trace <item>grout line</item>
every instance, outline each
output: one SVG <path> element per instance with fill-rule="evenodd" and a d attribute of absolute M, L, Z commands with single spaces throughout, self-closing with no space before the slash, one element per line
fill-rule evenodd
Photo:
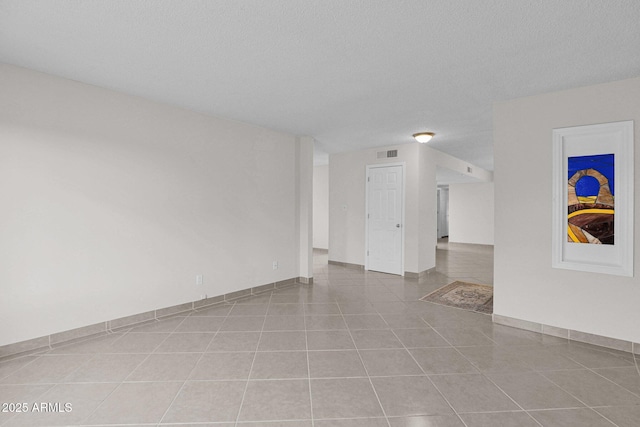
<path fill-rule="evenodd" d="M 179 396 L 187 382 L 192 381 L 236 381 L 234 382 L 246 381 L 245 389 L 242 398 L 236 419 L 236 425 L 240 423 L 239 419 L 248 388 L 251 373 L 253 370 L 258 350 L 257 349 L 262 339 L 268 317 L 265 314 L 262 324 L 261 331 L 220 331 L 221 326 L 214 332 L 208 346 L 202 353 L 199 360 L 194 365 L 191 372 L 187 378 L 182 384 L 173 400 L 169 405 L 162 417 L 157 423 L 152 424 L 157 425 L 162 422 L 171 407 Z M 249 378 L 245 380 L 241 379 L 226 380 L 222 379 L 216 380 L 189 380 L 189 377 L 200 362 L 206 353 L 213 353 L 207 351 L 211 345 L 214 338 L 220 334 L 227 333 L 253 333 L 259 332 L 259 337 L 249 374 Z M 337 305 L 339 314 L 312 314 L 304 312 L 302 315 L 303 319 L 305 336 L 305 348 L 307 359 L 307 371 L 309 386 L 309 391 L 311 410 L 311 422 L 313 426 L 316 421 L 313 412 L 313 405 L 311 393 L 311 380 L 309 356 L 308 332 L 313 332 L 316 330 L 307 330 L 307 315 L 318 316 L 326 316 L 330 315 L 341 316 L 342 321 L 346 324 L 345 315 L 340 304 L 352 304 L 357 301 L 352 300 L 359 291 L 366 290 L 366 286 L 372 285 L 378 287 L 380 281 L 384 287 L 390 291 L 393 289 L 397 290 L 399 286 L 404 286 L 400 283 L 386 283 L 381 281 L 376 277 L 372 277 L 366 280 L 371 282 L 360 285 L 359 281 L 362 277 L 362 272 L 350 277 L 345 276 L 341 277 L 339 285 L 332 285 L 327 275 L 326 282 L 316 282 L 317 288 L 323 289 L 322 300 L 315 303 L 303 302 L 302 306 L 306 309 L 306 304 L 333 304 Z M 358 378 L 362 379 L 367 378 L 375 394 L 383 414 L 389 425 L 394 417 L 391 418 L 387 415 L 371 379 L 380 378 L 395 378 L 423 376 L 418 374 L 404 375 L 382 375 L 372 377 L 364 364 L 359 348 L 355 345 L 355 341 L 351 329 L 347 327 L 346 329 L 325 329 L 316 331 L 339 331 L 348 333 L 350 337 L 361 363 L 365 369 L 365 376 L 345 377 L 340 377 L 338 379 L 349 378 Z M 143 363 L 153 354 L 191 354 L 200 352 L 154 352 L 171 336 L 178 333 L 186 334 L 189 333 L 201 333 L 196 331 L 178 332 L 179 324 L 172 331 L 164 332 L 138 332 L 131 330 L 131 328 L 121 330 L 122 334 L 109 344 L 113 345 L 126 335 L 131 335 L 139 333 L 155 334 L 156 333 L 167 333 L 167 337 L 158 344 L 131 372 L 129 376 Z M 42 383 L 38 385 L 51 385 L 43 394 L 47 393 L 59 384 L 100 384 L 105 383 L 114 384 L 115 388 L 109 393 L 83 421 L 94 415 L 97 410 L 103 405 L 105 400 L 111 396 L 113 392 L 119 388 L 122 384 L 126 383 L 130 384 L 135 383 L 178 383 L 180 380 L 174 381 L 169 380 L 165 381 L 126 381 L 126 378 L 124 381 L 104 382 L 79 382 L 71 383 L 62 381 L 50 383 Z M 619 384 L 596 371 L 598 368 L 590 368 L 581 363 L 577 362 L 569 356 L 562 355 L 566 358 L 577 364 L 575 369 L 556 369 L 540 371 L 534 367 L 533 371 L 547 380 L 574 398 L 583 405 L 584 403 L 545 376 L 545 373 L 550 372 L 564 371 L 569 372 L 577 370 L 590 371 L 623 389 L 635 395 L 634 393 Z M 471 364 L 474 368 L 483 378 L 487 378 L 492 384 L 500 390 L 520 408 L 532 418 L 537 425 L 541 424 L 532 416 L 530 412 L 537 411 L 550 411 L 564 409 L 590 409 L 595 412 L 600 416 L 607 419 L 604 415 L 598 412 L 598 408 L 603 407 L 616 406 L 614 405 L 603 405 L 592 407 L 587 405 L 579 408 L 546 408 L 525 410 L 503 390 L 473 364 Z M 454 348 L 465 360 L 470 361 L 461 351 L 464 347 L 489 347 L 494 348 L 498 347 L 496 343 L 485 346 L 454 346 L 446 339 L 422 317 L 425 313 L 419 313 L 411 311 L 410 313 L 384 313 L 387 315 L 392 315 L 401 314 L 421 317 L 427 328 L 430 328 L 446 342 L 449 346 L 445 347 L 443 345 L 434 347 L 425 347 L 428 348 Z M 418 363 L 418 365 L 423 373 L 430 381 L 435 388 L 449 405 L 463 425 L 468 426 L 461 417 L 460 414 L 472 414 L 478 412 L 457 412 L 452 408 L 450 403 L 439 390 L 432 379 L 432 377 L 437 377 L 439 374 L 428 375 Z M 402 346 L 395 349 L 403 349 L 408 352 L 415 362 L 417 362 L 411 351 L 398 337 L 395 330 L 390 328 L 381 330 L 390 330 L 399 341 Z M 76 370 L 89 363 L 97 356 L 103 354 L 107 355 L 112 353 L 99 352 L 94 354 L 87 354 L 90 358 L 79 366 Z M 380 311 L 369 313 L 352 313 L 353 316 L 376 314 L 382 318 L 387 326 L 391 326 Z M 48 354 L 42 355 L 32 355 L 33 360 L 19 367 L 18 371 L 33 363 L 36 360 L 40 360 Z M 378 303 L 384 304 L 392 301 L 373 301 L 363 300 L 365 296 L 361 296 L 360 303 L 364 303 L 370 305 L 374 305 Z M 635 366 L 640 376 L 640 368 L 638 365 L 640 362 L 640 357 L 632 354 L 634 365 L 628 365 L 628 367 Z M 284 381 L 291 380 L 291 378 L 269 379 L 257 379 L 253 381 Z M 522 412 L 515 409 L 510 411 L 482 411 L 479 413 L 497 413 Z M 298 352 L 301 350 L 267 350 L 265 352 Z M 369 417 L 356 417 L 326 418 L 329 419 L 354 419 L 365 419 Z M 348 279 L 352 279 L 358 283 L 357 285 L 342 284 L 343 281 L 347 281 Z M 322 350 L 313 350 L 318 352 L 322 351 L 326 352 L 333 351 L 345 351 L 345 349 L 326 349 Z M 527 346 L 507 345 L 499 346 L 508 350 L 514 347 L 525 347 Z M 272 299 L 277 290 L 272 290 L 267 304 L 271 305 Z M 222 317 L 226 320 L 230 316 L 231 310 L 224 316 L 213 316 L 216 317 Z M 353 294 L 351 291 L 344 293 L 339 293 L 346 288 L 353 289 Z M 272 332 L 279 332 L 288 331 L 287 329 L 279 329 Z M 207 424 L 204 422 L 195 422 L 194 425 L 202 425 Z M 200 310 L 205 310 L 212 307 L 204 307 L 191 313 L 197 312 Z M 334 377 L 318 378 L 319 379 L 330 379 L 334 380 L 338 378 Z M 467 327 L 467 322 L 461 325 L 456 326 L 462 328 Z M 483 329 L 482 334 L 493 341 Z M 399 329 L 412 329 L 419 330 L 424 328 L 396 328 Z M 379 349 L 365 349 L 368 350 L 393 350 L 386 348 Z M 146 353 L 116 353 L 119 354 L 147 354 Z M 234 353 L 239 351 L 223 351 L 222 353 Z M 339 304 L 336 295 L 340 296 L 342 302 Z M 234 306 L 237 302 L 233 301 L 230 303 L 224 303 Z M 444 375 L 469 375 L 467 374 L 441 374 Z M 254 423 L 259 424 L 261 421 L 253 421 L 248 424 Z M 308 422 L 308 419 L 301 419 L 300 421 Z M 186 320 L 185 316 L 180 323 L 181 324 Z M 85 341 L 92 341 L 91 337 Z M 294 331 L 301 332 L 301 330 L 292 330 Z M 69 353 L 72 354 L 83 354 L 81 353 Z M 401 298 L 400 297 L 394 293 L 397 298 Z M 381 416 L 376 418 L 382 420 Z M 401 299 L 400 302 L 407 302 Z M 250 351 L 243 351 L 244 354 Z M 445 327 L 452 325 L 443 325 Z M 323 297 L 327 298 L 326 302 Z M 283 304 L 291 304 L 289 303 L 280 303 Z M 62 353 L 63 356 L 68 354 Z M 285 420 L 288 421 L 296 421 L 294 420 Z M 250 295 L 249 298 L 255 295 Z M 211 331 L 206 332 L 211 334 Z M 414 347 L 417 348 L 424 348 L 422 347 Z M 298 380 L 303 380 L 303 377 Z M 10 420 L 15 419 L 10 417 Z M 530 363 L 524 362 L 528 365 Z M 258 295 L 264 295 L 262 293 Z M 237 317 L 243 317 L 243 315 Z M 66 375 L 72 375 L 70 373 Z"/>
<path fill-rule="evenodd" d="M 163 423 L 162 422 L 175 402 L 177 398 L 182 392 L 185 386 L 189 380 L 194 371 L 203 358 L 206 353 L 207 349 L 219 331 L 219 328 L 218 328 L 209 342 L 206 348 L 205 348 L 185 379 L 178 391 L 170 403 L 157 424 Z M 184 323 L 187 318 L 192 316 L 187 316 L 176 326 L 169 336 L 181 332 L 176 332 L 180 326 Z M 163 353 L 151 353 L 154 354 L 165 354 Z M 163 343 L 167 340 L 165 339 Z"/>
<path fill-rule="evenodd" d="M 591 368 L 573 359 L 570 359 L 574 362 L 582 366 L 587 370 L 602 378 L 618 387 L 619 387 L 635 396 L 640 398 L 640 394 L 639 394 L 628 389 L 622 385 L 597 372 L 597 369 L 608 369 L 627 368 L 625 367 L 611 367 L 595 368 Z M 631 366 L 626 366 L 629 367 Z"/>
<path fill-rule="evenodd" d="M 389 427 L 391 427 L 391 423 L 382 404 L 376 389 L 372 381 L 371 377 L 358 348 L 356 344 L 350 329 L 349 328 L 339 303 L 338 305 L 338 309 L 342 315 L 343 321 L 347 327 L 347 331 L 354 345 L 354 347 L 365 371 L 371 387 L 376 397 L 376 398 Z"/>
<path fill-rule="evenodd" d="M 249 384 L 251 380 L 251 376 L 257 356 L 260 343 L 262 339 L 262 335 L 264 331 L 264 327 L 266 323 L 267 317 L 265 313 L 262 326 L 256 347 L 252 362 L 250 367 L 242 397 L 236 418 L 234 425 L 237 426 L 240 421 L 239 419 L 241 414 Z M 273 296 L 273 292 L 271 292 L 269 297 L 269 301 L 267 304 L 267 311 L 268 313 L 270 303 Z M 230 312 L 234 309 L 232 308 Z"/>
<path fill-rule="evenodd" d="M 303 305 L 303 320 L 305 336 L 305 346 L 306 350 L 307 370 L 308 380 L 309 394 L 310 406 L 311 426 L 314 427 L 315 425 L 315 418 L 313 408 L 313 402 L 311 390 L 311 378 L 310 367 L 309 354 L 308 335 L 307 326 L 306 328 L 307 316 L 305 315 L 305 306 Z"/>
<path fill-rule="evenodd" d="M 467 427 L 469 427 L 467 423 L 463 420 L 450 402 L 433 381 L 428 374 L 427 374 L 411 352 L 404 344 L 397 335 L 393 329 L 390 329 L 393 334 L 396 338 L 403 346 L 405 350 L 423 373 L 425 376 L 447 404 L 462 423 Z M 426 321 L 423 318 L 422 320 L 430 327 Z M 436 333 L 440 334 L 436 330 Z M 431 329 L 435 331 L 432 327 Z M 445 340 L 447 343 L 449 342 Z"/>
<path fill-rule="evenodd" d="M 462 357 L 475 369 L 479 372 L 480 376 L 488 380 L 515 404 L 520 410 L 525 412 L 535 422 L 542 427 L 542 425 L 524 408 L 513 398 L 504 390 L 500 387 L 489 377 L 481 370 L 455 346 L 435 329 L 434 329 L 445 341 L 452 345 L 452 348 Z M 489 339 L 495 344 L 489 347 L 499 346 L 498 344 L 481 331 L 482 335 L 483 335 Z M 475 373 L 471 375 L 476 375 Z"/>

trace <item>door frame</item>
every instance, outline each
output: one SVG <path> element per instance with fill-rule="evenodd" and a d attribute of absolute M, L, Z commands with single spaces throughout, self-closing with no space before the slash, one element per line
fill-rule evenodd
<path fill-rule="evenodd" d="M 390 163 L 379 163 L 366 165 L 365 184 L 365 242 L 364 255 L 365 257 L 364 270 L 369 272 L 369 258 L 368 254 L 369 244 L 369 190 L 369 183 L 370 171 L 371 169 L 396 166 L 402 167 L 402 172 L 401 195 L 402 199 L 401 208 L 401 248 L 401 272 L 400 277 L 405 275 L 404 265 L 405 261 L 405 227 L 406 177 L 406 162 L 392 162 Z"/>

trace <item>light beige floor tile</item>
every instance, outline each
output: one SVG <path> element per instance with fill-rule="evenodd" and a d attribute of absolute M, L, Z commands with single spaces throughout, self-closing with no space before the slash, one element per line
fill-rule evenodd
<path fill-rule="evenodd" d="M 634 365 L 633 367 L 611 368 L 595 369 L 594 371 L 598 374 L 612 381 L 635 394 L 640 396 L 640 375 L 637 368 Z"/>
<path fill-rule="evenodd" d="M 49 355 L 41 356 L 29 364 L 21 367 L 14 373 L 5 377 L 0 383 L 13 384 L 26 384 L 49 383 L 57 383 L 77 369 L 83 364 L 90 360 L 94 356 L 87 354 L 78 354 L 76 355 Z"/>
<path fill-rule="evenodd" d="M 235 421 L 242 402 L 242 398 L 246 385 L 246 381 L 187 381 L 162 419 L 163 423 L 215 422 Z"/>
<path fill-rule="evenodd" d="M 481 375 L 469 374 L 457 374 L 453 375 L 436 375 L 430 377 L 438 389 L 452 406 L 456 412 L 471 412 L 504 411 L 515 410 L 519 409 L 516 404 L 485 377 Z"/>
<path fill-rule="evenodd" d="M 208 307 L 205 307 L 197 310 L 190 315 L 190 317 L 209 316 L 219 317 L 221 316 L 223 317 L 228 315 L 234 305 L 232 304 L 219 304 Z"/>
<path fill-rule="evenodd" d="M 305 320 L 304 316 L 290 316 L 284 315 L 282 316 L 267 316 L 265 322 L 263 331 L 305 331 Z"/>
<path fill-rule="evenodd" d="M 585 370 L 573 370 L 569 371 L 551 371 L 541 373 L 547 378 L 584 403 L 589 406 L 630 405 L 640 405 L 640 398 L 634 395 L 628 391 L 604 378 L 591 371 Z"/>
<path fill-rule="evenodd" d="M 418 426 L 439 427 L 466 427 L 456 415 L 444 415 L 442 416 L 421 416 L 399 417 L 390 417 L 389 422 L 391 427 L 414 427 Z"/>
<path fill-rule="evenodd" d="M 426 374 L 443 374 L 466 373 L 478 373 L 477 369 L 453 347 L 438 347 L 436 348 L 415 348 L 409 349 L 409 351 Z"/>
<path fill-rule="evenodd" d="M 274 293 L 270 301 L 270 304 L 279 304 L 296 303 L 300 303 L 304 300 L 304 295 L 296 293 L 288 294 L 278 293 Z"/>
<path fill-rule="evenodd" d="M 263 332 L 258 347 L 258 351 L 271 351 L 294 350 L 306 350 L 306 334 L 302 331 L 283 331 L 281 332 Z"/>
<path fill-rule="evenodd" d="M 366 370 L 370 376 L 408 375 L 420 375 L 424 373 L 406 349 L 388 349 L 386 350 L 360 350 L 360 354 L 364 363 Z"/>
<path fill-rule="evenodd" d="M 308 349 L 311 350 L 350 349 L 355 349 L 355 346 L 349 332 L 345 330 L 338 330 L 334 331 L 308 331 L 307 334 Z"/>
<path fill-rule="evenodd" d="M 338 315 L 310 315 L 305 317 L 306 329 L 310 331 L 315 330 L 346 330 L 347 328 L 346 324 L 342 316 Z"/>
<path fill-rule="evenodd" d="M 44 356 L 0 362 L 0 378 L 37 382 L 29 385 L 0 385 L 2 399 L 73 400 L 75 410 L 68 414 L 30 414 L 29 418 L 0 413 L 0 425 L 74 425 L 89 416 L 88 424 L 164 425 L 233 427 L 239 414 L 242 427 L 310 427 L 312 409 L 316 427 L 378 427 L 387 424 L 377 396 L 386 410 L 390 427 L 438 426 L 465 427 L 440 395 L 441 391 L 464 419 L 467 426 L 518 426 L 539 425 L 510 398 L 551 426 L 613 425 L 605 417 L 621 427 L 636 426 L 640 413 L 640 385 L 633 359 L 628 354 L 493 324 L 488 316 L 415 300 L 457 278 L 493 279 L 490 254 L 463 246 L 467 252 L 437 250 L 438 271 L 417 280 L 314 263 L 314 286 L 297 286 L 249 297 L 133 328 L 133 332 L 112 334 L 55 348 Z M 604 405 L 572 411 L 567 406 L 580 405 L 579 398 L 587 405 Z M 128 376 L 146 380 L 118 383 Z M 161 377 L 178 381 L 147 382 Z M 188 370 L 193 380 L 183 381 Z M 479 368 L 490 378 L 477 374 Z M 360 349 L 356 352 L 352 334 Z M 246 386 L 247 395 L 241 407 Z"/>
<path fill-rule="evenodd" d="M 314 427 L 388 427 L 388 424 L 385 418 L 359 418 L 355 419 L 343 419 L 321 420 L 314 419 Z"/>
<path fill-rule="evenodd" d="M 223 323 L 225 318 L 220 317 L 198 316 L 192 316 L 184 319 L 184 320 L 178 327 L 174 332 L 208 332 L 212 333 L 217 332 Z"/>
<path fill-rule="evenodd" d="M 12 407 L 7 406 L 6 408 L 0 407 L 0 425 L 3 425 L 10 420 L 15 418 L 19 421 L 27 414 L 33 404 L 40 401 L 39 397 L 55 385 L 50 384 L 28 385 L 4 385 L 0 384 L 0 404 L 19 404 Z"/>
<path fill-rule="evenodd" d="M 0 364 L 0 379 L 5 377 L 14 373 L 21 368 L 34 361 L 37 360 L 38 356 L 29 356 L 2 362 Z"/>
<path fill-rule="evenodd" d="M 16 422 L 22 422 L 21 420 L 30 409 L 33 404 L 40 401 L 40 397 L 48 390 L 55 386 L 51 384 L 23 385 L 8 385 L 0 384 L 0 404 L 5 404 L 18 403 L 19 408 L 15 406 L 14 407 L 0 408 L 0 425 L 3 425 L 10 420 L 17 419 Z M 2 411 L 6 408 L 6 412 Z M 24 403 L 27 405 L 22 405 Z"/>
<path fill-rule="evenodd" d="M 172 332 L 182 323 L 185 318 L 186 317 L 178 316 L 158 321 L 154 321 L 141 326 L 131 328 L 131 332 Z"/>
<path fill-rule="evenodd" d="M 32 400 L 30 412 L 14 417 L 6 426 L 24 426 L 28 427 L 43 426 L 59 426 L 79 424 L 92 413 L 109 394 L 117 387 L 118 383 L 104 383 L 102 384 L 59 384 L 52 388 L 39 398 L 37 402 Z"/>
<path fill-rule="evenodd" d="M 490 346 L 495 344 L 494 342 L 481 332 L 479 328 L 464 327 L 456 326 L 436 326 L 432 325 L 437 332 L 448 342 L 452 345 L 457 346 L 481 346 L 486 345 Z"/>
<path fill-rule="evenodd" d="M 354 341 L 358 349 L 373 349 L 396 348 L 404 348 L 403 344 L 399 341 L 391 330 L 387 329 L 385 330 L 353 330 L 351 333 Z"/>
<path fill-rule="evenodd" d="M 383 412 L 373 389 L 368 379 L 364 378 L 341 378 L 337 379 L 311 379 L 311 391 L 313 402 L 313 414 L 314 418 L 344 418 L 367 417 L 379 417 L 383 416 Z"/>
<path fill-rule="evenodd" d="M 214 333 L 202 332 L 193 332 L 189 333 L 173 333 L 162 343 L 155 349 L 155 353 L 186 352 L 204 352 L 215 335 Z"/>
<path fill-rule="evenodd" d="M 378 313 L 383 315 L 388 314 L 397 314 L 404 315 L 407 311 L 407 306 L 404 302 L 400 301 L 391 301 L 387 302 L 372 302 L 372 304 Z"/>
<path fill-rule="evenodd" d="M 207 352 L 234 351 L 256 351 L 260 337 L 260 332 L 218 332 L 212 340 L 207 348 Z"/>
<path fill-rule="evenodd" d="M 382 316 L 386 322 L 391 328 L 396 329 L 407 328 L 426 329 L 430 327 L 420 316 L 408 313 L 403 314 L 382 314 Z"/>
<path fill-rule="evenodd" d="M 168 333 L 128 333 L 112 343 L 106 351 L 108 353 L 152 353 L 170 334 Z"/>
<path fill-rule="evenodd" d="M 236 305 L 249 304 L 264 304 L 268 305 L 272 296 L 272 292 L 267 292 L 255 295 L 235 300 L 234 302 Z"/>
<path fill-rule="evenodd" d="M 543 335 L 538 333 L 514 328 L 501 325 L 492 324 L 482 332 L 499 345 L 504 346 L 521 346 L 530 345 L 542 342 Z"/>
<path fill-rule="evenodd" d="M 240 304 L 233 307 L 228 314 L 228 316 L 248 316 L 246 315 L 255 316 L 259 316 L 266 315 L 268 307 L 268 304 Z"/>
<path fill-rule="evenodd" d="M 597 412 L 620 427 L 637 427 L 640 419 L 640 406 L 613 406 L 609 407 L 600 407 L 593 409 Z"/>
<path fill-rule="evenodd" d="M 427 376 L 406 377 L 395 377 L 373 378 L 372 382 L 386 415 L 391 416 L 432 415 L 445 415 L 454 413 L 451 408 L 431 382 Z"/>
<path fill-rule="evenodd" d="M 364 314 L 360 315 L 344 315 L 345 322 L 347 323 L 348 328 L 352 330 L 363 329 L 389 329 L 389 326 L 379 314 Z"/>
<path fill-rule="evenodd" d="M 423 319 L 431 326 L 435 328 L 441 328 L 462 327 L 466 325 L 477 325 L 479 321 L 482 321 L 482 318 L 478 319 L 478 315 L 467 311 L 455 309 L 430 303 L 424 302 L 429 308 L 420 314 Z M 486 322 L 490 323 L 490 316 L 484 316 L 487 318 Z"/>
<path fill-rule="evenodd" d="M 409 348 L 424 347 L 441 347 L 450 346 L 436 331 L 429 327 L 422 329 L 394 329 L 393 331 L 405 347 Z"/>
<path fill-rule="evenodd" d="M 503 346 L 479 346 L 475 347 L 462 347 L 458 348 L 459 352 L 465 357 L 477 368 L 482 372 L 499 372 L 503 373 L 528 372 L 532 371 L 531 367 L 525 363 Z"/>
<path fill-rule="evenodd" d="M 364 377 L 367 375 L 359 355 L 357 351 L 349 350 L 343 351 L 310 351 L 308 355 L 309 361 L 309 369 L 312 378 L 352 377 Z"/>
<path fill-rule="evenodd" d="M 64 378 L 63 382 L 119 382 L 123 381 L 146 359 L 147 355 L 143 354 L 97 354 L 90 360 L 80 366 L 70 374 Z"/>
<path fill-rule="evenodd" d="M 552 346 L 551 349 L 588 368 L 608 368 L 615 367 L 636 366 L 632 355 L 628 353 L 617 352 L 613 350 L 609 351 L 598 347 L 581 344 L 571 343 L 571 344 Z"/>
<path fill-rule="evenodd" d="M 220 332 L 232 332 L 230 331 L 240 332 L 261 331 L 265 320 L 265 316 L 239 316 L 237 317 L 227 317 L 224 322 L 220 328 Z"/>
<path fill-rule="evenodd" d="M 538 371 L 553 370 L 579 369 L 583 369 L 584 367 L 564 356 L 544 346 L 540 347 L 536 346 L 523 346 L 521 347 L 509 347 L 508 350 L 529 366 Z"/>
<path fill-rule="evenodd" d="M 70 344 L 62 345 L 51 350 L 47 354 L 93 354 L 107 352 L 109 349 L 112 343 L 120 339 L 125 334 L 121 333 L 117 333 L 90 339 Z"/>
<path fill-rule="evenodd" d="M 392 292 L 388 291 L 389 292 L 372 292 L 365 295 L 366 299 L 373 304 L 373 303 L 378 302 L 401 302 L 399 298 Z"/>
<path fill-rule="evenodd" d="M 377 314 L 377 310 L 375 308 L 371 303 L 358 301 L 360 302 L 338 302 L 340 309 L 341 313 L 345 315 L 358 314 Z"/>
<path fill-rule="evenodd" d="M 535 409 L 570 408 L 575 408 L 584 407 L 584 405 L 540 374 L 536 373 L 526 373 L 522 374 L 492 374 L 488 377 L 509 396 L 519 404 L 525 410 Z"/>
<path fill-rule="evenodd" d="M 467 427 L 540 427 L 540 425 L 529 415 L 525 412 L 518 412 L 481 413 L 469 414 L 461 414 L 460 416 L 464 421 Z"/>
<path fill-rule="evenodd" d="M 309 377 L 309 372 L 307 360 L 307 353 L 304 351 L 289 351 L 285 352 L 257 352 L 250 375 L 250 379 L 291 379 L 296 378 L 300 379 Z"/>
<path fill-rule="evenodd" d="M 545 427 L 562 427 L 569 426 L 592 427 L 614 427 L 614 425 L 596 412 L 587 408 L 582 409 L 566 409 L 558 410 L 536 411 L 528 412 Z"/>
<path fill-rule="evenodd" d="M 341 314 L 340 310 L 337 303 L 310 303 L 304 305 L 305 315 L 337 315 Z"/>
<path fill-rule="evenodd" d="M 271 302 L 268 309 L 267 315 L 271 316 L 272 315 L 293 315 L 300 316 L 304 315 L 304 307 L 302 303 L 290 304 L 285 303 L 281 304 L 275 304 Z"/>
<path fill-rule="evenodd" d="M 143 383 L 122 383 L 107 397 L 97 409 L 84 423 L 89 425 L 118 424 L 158 423 L 180 389 L 182 382 L 147 382 Z"/>
<path fill-rule="evenodd" d="M 242 379 L 246 380 L 249 376 L 254 357 L 254 352 L 226 352 L 224 353 L 205 353 L 194 368 L 190 376 L 190 380 L 221 380 Z"/>
<path fill-rule="evenodd" d="M 259 381 L 249 381 L 238 420 L 241 421 L 298 420 L 304 420 L 311 419 L 311 406 L 308 380 L 261 380 Z"/>
<path fill-rule="evenodd" d="M 312 422 L 309 420 L 305 421 L 284 421 L 262 422 L 256 422 L 238 423 L 235 427 L 312 427 Z"/>
<path fill-rule="evenodd" d="M 126 381 L 171 381 L 186 380 L 202 355 L 198 353 L 167 353 L 163 354 L 152 354 L 127 377 Z"/>

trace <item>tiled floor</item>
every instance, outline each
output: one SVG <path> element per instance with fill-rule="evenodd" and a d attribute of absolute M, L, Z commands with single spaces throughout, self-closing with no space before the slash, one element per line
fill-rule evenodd
<path fill-rule="evenodd" d="M 456 279 L 485 283 L 492 282 L 492 250 L 465 245 L 441 244 L 438 253 L 438 270 L 419 282 L 393 276 L 326 265 L 326 254 L 317 255 L 313 286 L 294 287 L 173 318 L 101 338 L 54 349 L 48 353 L 0 363 L 0 403 L 28 403 L 28 413 L 0 412 L 1 426 L 78 425 L 200 425 L 259 427 L 458 426 L 549 426 L 602 426 L 637 427 L 640 423 L 640 377 L 632 355 L 584 345 L 570 344 L 563 340 L 492 324 L 491 317 L 417 301 L 419 297 Z M 32 405 L 42 403 L 72 404 L 70 412 L 35 412 Z"/>

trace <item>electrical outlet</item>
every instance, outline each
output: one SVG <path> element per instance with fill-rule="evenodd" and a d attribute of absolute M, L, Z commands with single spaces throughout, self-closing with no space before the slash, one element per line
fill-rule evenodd
<path fill-rule="evenodd" d="M 196 278 L 196 285 L 202 285 L 203 283 L 203 275 L 197 275 Z"/>
<path fill-rule="evenodd" d="M 277 270 L 278 268 L 278 261 L 273 261 L 273 270 Z"/>

